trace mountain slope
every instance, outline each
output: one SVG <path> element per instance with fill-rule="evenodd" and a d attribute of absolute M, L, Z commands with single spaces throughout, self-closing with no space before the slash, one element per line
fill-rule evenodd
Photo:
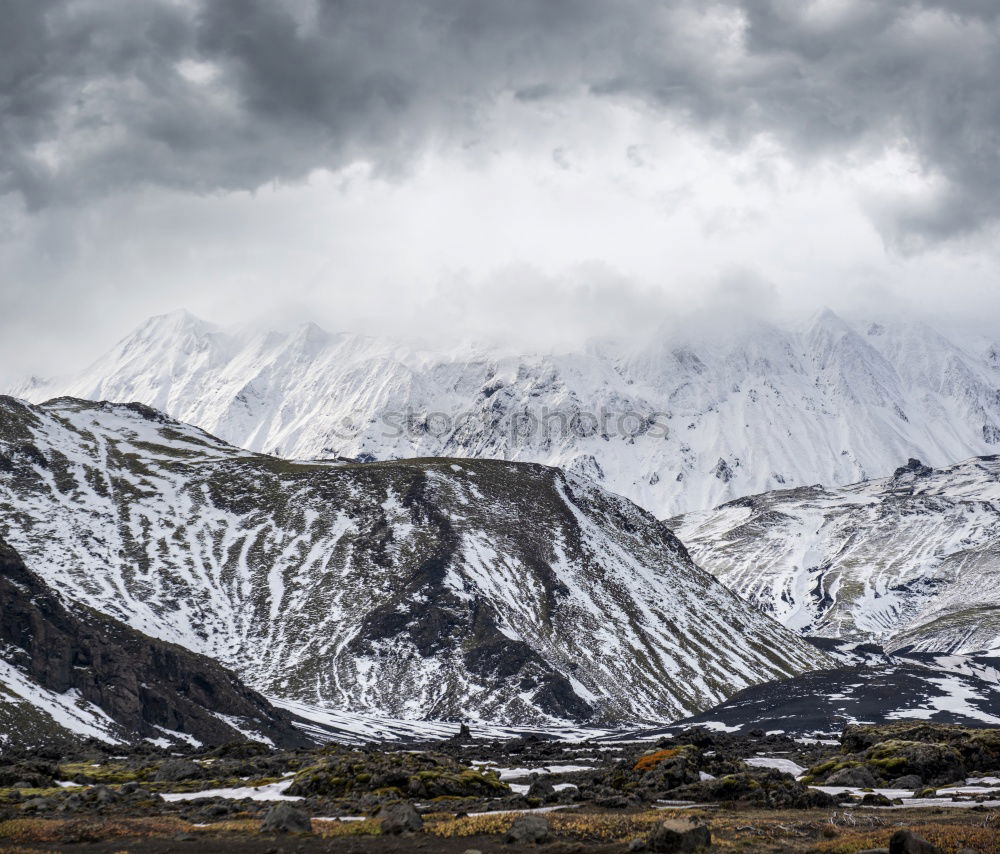
<path fill-rule="evenodd" d="M 882 724 L 897 721 L 928 721 L 980 728 L 1000 725 L 1000 659 L 986 656 L 944 656 L 905 650 L 889 655 L 875 645 L 846 643 L 823 638 L 811 639 L 837 661 L 836 668 L 814 671 L 780 682 L 751 687 L 735 695 L 715 708 L 671 726 L 670 730 L 691 725 L 706 725 L 729 732 L 778 731 L 794 735 L 838 737 L 847 724 Z M 643 737 L 657 736 L 667 730 L 639 733 Z"/>
<path fill-rule="evenodd" d="M 92 737 L 107 741 L 132 741 L 145 738 L 164 743 L 220 744 L 252 738 L 288 747 L 310 744 L 288 715 L 275 709 L 215 662 L 184 649 L 148 637 L 90 609 L 65 606 L 7 543 L 0 540 L 0 720 L 4 721 L 0 744 L 12 737 L 21 745 L 44 738 Z"/>
<path fill-rule="evenodd" d="M 1000 359 L 995 348 L 961 346 L 921 324 L 900 321 L 855 328 L 827 310 L 800 328 L 784 329 L 748 320 L 739 324 L 710 317 L 667 331 L 653 341 L 604 344 L 573 354 L 513 355 L 482 349 L 428 352 L 352 335 L 329 335 L 310 323 L 290 333 L 259 333 L 217 328 L 183 312 L 153 318 L 80 375 L 62 382 L 26 384 L 14 393 L 37 403 L 61 394 L 96 400 L 141 401 L 247 449 L 296 458 L 336 457 L 390 459 L 440 455 L 535 461 L 584 474 L 662 517 L 707 508 L 741 495 L 814 483 L 837 485 L 889 474 L 902 460 L 916 456 L 936 466 L 992 451 L 1000 440 Z"/>
<path fill-rule="evenodd" d="M 510 725 L 586 721 L 597 724 L 670 719 L 708 706 L 739 688 L 821 665 L 822 655 L 744 603 L 695 565 L 665 524 L 586 480 L 537 465 L 441 459 L 361 464 L 291 462 L 241 451 L 144 406 L 99 404 L 63 399 L 35 407 L 0 397 L 0 531 L 60 592 L 151 634 L 215 657 L 266 694 L 298 702 L 402 718 L 475 718 Z"/>
<path fill-rule="evenodd" d="M 1000 456 L 979 457 L 941 469 L 932 469 L 913 459 L 888 478 L 837 488 L 805 487 L 742 498 L 706 512 L 686 514 L 670 522 L 698 562 L 733 589 L 796 631 L 855 639 L 877 638 L 892 648 L 911 646 L 916 650 L 963 653 L 1000 648 Z"/>

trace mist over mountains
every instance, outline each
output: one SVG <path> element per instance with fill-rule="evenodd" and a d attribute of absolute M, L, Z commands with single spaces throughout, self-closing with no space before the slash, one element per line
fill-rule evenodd
<path fill-rule="evenodd" d="M 1000 347 L 987 340 L 954 339 L 914 321 L 850 324 L 827 309 L 794 329 L 752 320 L 676 329 L 650 341 L 595 343 L 583 352 L 518 354 L 471 347 L 438 352 L 351 334 L 330 334 L 311 323 L 286 333 L 215 327 L 183 311 L 152 318 L 80 373 L 55 381 L 32 381 L 11 391 L 35 403 L 58 396 L 148 404 L 243 448 L 293 458 L 397 459 L 421 456 L 484 457 L 539 462 L 588 476 L 662 517 L 708 508 L 743 495 L 818 483 L 835 486 L 886 476 L 911 457 L 937 467 L 994 451 L 1000 442 Z"/>

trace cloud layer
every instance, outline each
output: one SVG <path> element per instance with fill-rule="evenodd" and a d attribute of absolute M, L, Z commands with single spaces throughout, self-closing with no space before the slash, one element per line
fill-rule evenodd
<path fill-rule="evenodd" d="M 471 157 L 491 155 L 511 139 L 511 128 L 498 129 L 498 104 L 508 97 L 555 107 L 569 96 L 632 101 L 706 131 L 716 145 L 739 147 L 767 134 L 797 160 L 876 158 L 889 149 L 905 150 L 932 182 L 917 195 L 884 193 L 870 207 L 887 236 L 903 244 L 944 239 L 977 229 L 1000 213 L 1000 7 L 988 0 L 731 0 L 710 4 L 680 0 L 506 0 L 502 4 L 485 0 L 325 0 L 277 4 L 266 0 L 201 0 L 194 2 L 107 0 L 7 1 L 0 57 L 2 190 L 20 194 L 30 208 L 73 202 L 139 185 L 159 185 L 198 192 L 254 188 L 364 159 L 388 175 L 402 173 L 428 147 L 447 147 Z"/>
<path fill-rule="evenodd" d="M 65 370 L 64 362 L 94 355 L 145 315 L 184 306 L 222 322 L 262 313 L 393 334 L 419 326 L 427 334 L 561 342 L 650 326 L 684 306 L 715 305 L 772 314 L 822 304 L 876 312 L 904 301 L 930 315 L 953 311 L 984 324 L 998 304 L 996 235 L 1000 204 L 1000 7 L 992 0 L 291 0 L 0 0 L 0 335 L 4 372 Z"/>

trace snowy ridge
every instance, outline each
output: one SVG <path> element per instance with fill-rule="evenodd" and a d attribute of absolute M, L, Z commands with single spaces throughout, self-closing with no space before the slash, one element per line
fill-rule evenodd
<path fill-rule="evenodd" d="M 147 633 L 223 661 L 265 695 L 315 707 L 404 719 L 468 720 L 512 726 L 606 725 L 667 720 L 708 707 L 735 690 L 821 665 L 825 656 L 743 602 L 693 563 L 666 526 L 627 501 L 581 478 L 537 465 L 443 459 L 361 464 L 291 462 L 238 450 L 148 408 L 60 399 L 37 408 L 0 397 L 0 531 L 53 588 Z"/>
<path fill-rule="evenodd" d="M 643 343 L 596 344 L 581 353 L 513 355 L 472 348 L 431 353 L 349 334 L 328 334 L 311 323 L 289 333 L 259 333 L 215 327 L 183 312 L 153 318 L 79 375 L 64 381 L 27 383 L 13 393 L 36 403 L 59 395 L 148 404 L 245 448 L 291 458 L 348 457 L 385 459 L 439 456 L 494 458 L 539 462 L 586 475 L 662 517 L 708 508 L 738 496 L 815 483 L 838 485 L 886 475 L 911 456 L 939 466 L 994 450 L 1000 441 L 1000 358 L 996 346 L 959 344 L 921 324 L 903 321 L 854 327 L 827 310 L 800 328 L 784 329 L 751 320 L 738 325 L 709 318 Z"/>
<path fill-rule="evenodd" d="M 914 460 L 886 478 L 839 488 L 805 487 L 742 498 L 709 511 L 686 514 L 670 522 L 697 562 L 733 589 L 798 632 L 859 640 L 877 639 L 891 649 L 910 647 L 916 652 L 967 653 L 998 649 L 1000 640 L 1000 456 L 974 458 L 942 469 L 932 469 Z"/>

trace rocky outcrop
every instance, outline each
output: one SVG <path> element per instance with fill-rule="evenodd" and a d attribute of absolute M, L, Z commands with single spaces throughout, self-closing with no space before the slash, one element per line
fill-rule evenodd
<path fill-rule="evenodd" d="M 399 797 L 494 797 L 510 793 L 510 788 L 491 771 L 482 771 L 462 764 L 449 756 L 433 752 L 398 752 L 364 751 L 330 747 L 325 750 L 326 755 L 298 772 L 288 791 L 289 795 L 307 797 L 319 796 L 336 797 L 369 792 L 391 793 Z"/>
<path fill-rule="evenodd" d="M 310 741 L 293 723 L 289 716 L 271 706 L 262 696 L 244 686 L 234 674 L 204 656 L 146 636 L 90 609 L 66 605 L 23 562 L 17 552 L 0 539 L 0 651 L 3 659 L 39 687 L 60 695 L 75 691 L 83 701 L 97 707 L 115 723 L 119 737 L 162 739 L 180 733 L 207 745 L 246 740 L 248 735 L 284 746 L 308 745 Z"/>
<path fill-rule="evenodd" d="M 1000 729 L 977 729 L 921 721 L 847 727 L 841 738 L 843 753 L 810 769 L 810 781 L 834 785 L 894 786 L 904 779 L 908 788 L 935 787 L 963 781 L 971 774 L 993 772 L 1000 767 Z"/>

